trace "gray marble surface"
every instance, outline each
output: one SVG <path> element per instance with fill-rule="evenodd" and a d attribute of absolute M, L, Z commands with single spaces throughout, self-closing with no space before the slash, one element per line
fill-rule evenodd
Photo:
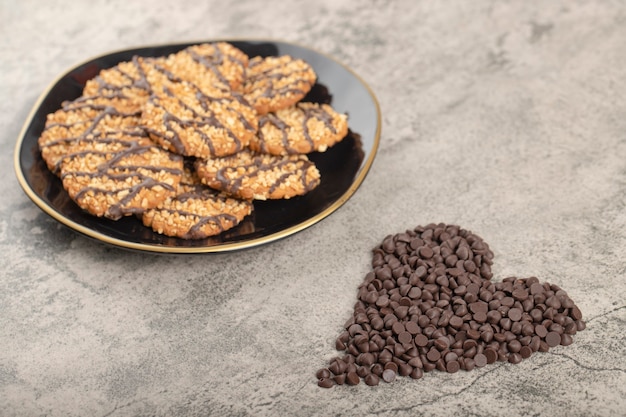
<path fill-rule="evenodd" d="M 626 412 L 626 280 L 626 5 L 619 1 L 318 1 L 72 1 L 0 0 L 0 164 L 3 179 L 0 188 L 0 416 L 283 416 L 290 415 L 623 416 Z M 129 47 L 227 37 L 281 39 L 303 44 L 333 56 L 356 71 L 376 93 L 382 109 L 382 134 L 378 156 L 360 190 L 331 217 L 287 239 L 238 253 L 192 256 L 170 256 L 132 253 L 79 236 L 45 215 L 25 196 L 13 174 L 13 150 L 21 128 L 37 98 L 60 73 L 92 56 Z M 535 355 L 517 365 L 499 363 L 477 370 L 452 374 L 433 372 L 418 381 L 403 377 L 388 385 L 318 388 L 314 373 L 336 354 L 334 341 L 352 310 L 358 286 L 369 269 L 372 248 L 387 235 L 432 222 L 455 223 L 482 236 L 495 251 L 494 278 L 535 276 L 563 287 L 582 310 L 588 328 L 576 335 L 574 344 Z"/>

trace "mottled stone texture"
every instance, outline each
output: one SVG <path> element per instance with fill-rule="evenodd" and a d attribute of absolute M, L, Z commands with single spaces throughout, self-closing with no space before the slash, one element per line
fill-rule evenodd
<path fill-rule="evenodd" d="M 626 257 L 626 6 L 620 1 L 334 1 L 98 1 L 82 2 L 21 0 L 0 2 L 0 160 L 0 396 L 1 416 L 283 416 L 290 415 L 623 416 L 626 409 Z M 22 192 L 12 172 L 13 147 L 22 125 L 38 96 L 63 70 L 99 54 L 132 46 L 235 37 L 273 38 L 297 42 L 325 52 L 352 67 L 375 91 L 381 104 L 383 128 L 378 156 L 365 182 L 350 201 L 326 220 L 290 238 L 240 253 L 192 256 L 143 255 L 108 247 L 68 231 L 39 210 Z M 431 222 L 455 223 L 482 236 L 495 251 L 494 278 L 535 276 L 565 288 L 583 312 L 588 325 L 571 346 L 557 348 L 514 365 L 500 363 L 469 372 L 431 373 L 416 381 L 405 378 L 377 386 L 318 388 L 313 374 L 336 354 L 333 341 L 352 312 L 357 287 L 369 269 L 370 250 L 386 235 Z"/>

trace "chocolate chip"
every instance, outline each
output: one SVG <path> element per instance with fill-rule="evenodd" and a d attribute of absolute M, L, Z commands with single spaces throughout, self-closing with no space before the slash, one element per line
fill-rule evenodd
<path fill-rule="evenodd" d="M 429 339 L 428 337 L 423 334 L 419 334 L 415 336 L 415 344 L 420 347 L 424 347 L 428 345 Z"/>
<path fill-rule="evenodd" d="M 404 363 L 399 365 L 398 374 L 402 376 L 409 376 L 413 370 L 413 367 L 406 363 Z"/>
<path fill-rule="evenodd" d="M 420 255 L 422 258 L 427 259 L 431 259 L 434 254 L 433 250 L 429 247 L 427 246 L 423 246 L 418 249 L 419 256 Z"/>
<path fill-rule="evenodd" d="M 420 333 L 421 332 L 421 328 L 420 327 L 416 322 L 412 321 L 409 321 L 405 323 L 405 327 L 406 331 L 412 335 L 416 335 Z"/>
<path fill-rule="evenodd" d="M 497 361 L 498 357 L 497 351 L 495 349 L 489 348 L 484 349 L 484 354 L 487 360 L 487 364 L 491 364 Z"/>
<path fill-rule="evenodd" d="M 346 383 L 349 385 L 358 385 L 360 381 L 360 379 L 359 375 L 355 372 L 349 372 L 346 376 Z"/>
<path fill-rule="evenodd" d="M 358 355 L 356 359 L 356 363 L 363 366 L 369 366 L 375 363 L 375 357 L 372 353 L 366 352 L 368 353 L 363 353 Z"/>
<path fill-rule="evenodd" d="M 582 320 L 582 314 L 579 308 L 575 306 L 573 306 L 570 310 L 570 315 L 573 319 L 577 321 Z"/>
<path fill-rule="evenodd" d="M 535 326 L 535 334 L 537 335 L 541 338 L 545 338 L 548 333 L 548 331 L 543 324 L 539 324 Z"/>
<path fill-rule="evenodd" d="M 480 312 L 481 313 L 487 313 L 489 310 L 489 304 L 483 301 L 477 301 L 468 305 L 470 311 L 475 314 Z"/>
<path fill-rule="evenodd" d="M 432 362 L 435 362 L 440 359 L 441 356 L 440 351 L 433 347 L 428 351 L 427 356 L 428 360 Z"/>
<path fill-rule="evenodd" d="M 377 375 L 373 374 L 368 374 L 364 379 L 365 383 L 369 386 L 375 386 L 379 384 L 379 378 Z"/>
<path fill-rule="evenodd" d="M 542 284 L 535 282 L 530 287 L 530 294 L 534 295 L 543 293 L 545 290 Z"/>
<path fill-rule="evenodd" d="M 487 316 L 486 312 L 478 312 L 473 315 L 474 322 L 475 321 L 478 323 L 483 323 L 487 321 Z"/>
<path fill-rule="evenodd" d="M 405 327 L 403 323 L 399 321 L 395 321 L 392 326 L 392 331 L 397 335 L 405 331 Z"/>
<path fill-rule="evenodd" d="M 396 378 L 396 372 L 391 369 L 387 369 L 383 371 L 382 375 L 382 379 L 386 382 L 388 383 L 393 382 Z"/>
<path fill-rule="evenodd" d="M 458 248 L 456 251 L 456 256 L 461 260 L 465 260 L 469 259 L 470 254 L 470 250 L 467 248 L 468 247 L 464 245 L 459 247 Z"/>
<path fill-rule="evenodd" d="M 485 354 L 479 353 L 474 356 L 473 360 L 475 364 L 476 367 L 482 367 L 488 364 L 490 362 Z M 491 362 L 491 363 L 495 362 L 495 359 Z"/>
<path fill-rule="evenodd" d="M 521 310 L 517 308 L 510 308 L 507 313 L 508 317 L 509 318 L 513 321 L 515 322 L 519 321 L 522 317 L 522 310 Z"/>
<path fill-rule="evenodd" d="M 561 334 L 558 334 L 560 333 L 553 331 L 549 331 L 545 337 L 545 341 L 549 347 L 553 347 L 557 346 L 561 344 Z"/>
<path fill-rule="evenodd" d="M 512 297 L 506 296 L 507 297 L 503 297 L 500 301 L 501 305 L 507 307 L 512 307 L 515 301 Z"/>
<path fill-rule="evenodd" d="M 346 381 L 346 374 L 341 374 L 333 377 L 332 378 L 334 382 L 338 385 L 343 385 Z"/>
<path fill-rule="evenodd" d="M 323 378 L 318 380 L 318 386 L 324 388 L 330 388 L 334 386 L 335 384 L 333 380 L 329 378 Z"/>
<path fill-rule="evenodd" d="M 515 339 L 509 341 L 507 345 L 508 351 L 512 353 L 517 353 L 521 351 L 522 346 L 519 340 Z"/>
<path fill-rule="evenodd" d="M 356 371 L 358 375 L 362 378 L 364 378 L 371 372 L 369 366 L 360 366 Z"/>
<path fill-rule="evenodd" d="M 493 331 L 489 330 L 486 330 L 482 332 L 480 336 L 480 339 L 486 343 L 490 343 L 493 339 L 494 334 Z"/>
<path fill-rule="evenodd" d="M 571 335 L 566 333 L 565 333 L 561 335 L 561 345 L 566 346 L 568 346 L 572 344 L 573 343 L 573 339 Z"/>
<path fill-rule="evenodd" d="M 407 363 L 414 368 L 422 368 L 423 366 L 421 358 L 417 356 L 413 357 L 414 358 L 409 359 Z"/>
<path fill-rule="evenodd" d="M 519 352 L 522 358 L 525 359 L 529 358 L 532 355 L 533 351 L 531 347 L 529 346 L 522 346 Z"/>
<path fill-rule="evenodd" d="M 321 380 L 322 379 L 330 378 L 331 377 L 331 373 L 328 369 L 324 368 L 319 370 L 318 370 L 316 374 L 316 377 Z"/>
<path fill-rule="evenodd" d="M 446 371 L 449 373 L 455 373 L 460 369 L 460 365 L 458 361 L 454 360 L 446 363 Z"/>
<path fill-rule="evenodd" d="M 401 343 L 405 344 L 409 344 L 413 339 L 413 337 L 409 332 L 405 331 L 398 335 L 398 341 Z"/>
<path fill-rule="evenodd" d="M 515 300 L 522 301 L 528 299 L 529 295 L 527 290 L 523 288 L 518 288 L 513 290 L 512 295 Z"/>
<path fill-rule="evenodd" d="M 409 375 L 412 379 L 419 379 L 423 377 L 423 369 L 419 368 L 413 368 L 413 369 Z"/>
<path fill-rule="evenodd" d="M 388 350 L 384 350 L 378 355 L 378 359 L 379 363 L 383 364 L 383 365 L 391 361 L 393 357 L 392 353 Z"/>
<path fill-rule="evenodd" d="M 398 369 L 398 365 L 394 362 L 389 362 L 384 365 L 384 370 L 390 369 L 397 373 Z"/>

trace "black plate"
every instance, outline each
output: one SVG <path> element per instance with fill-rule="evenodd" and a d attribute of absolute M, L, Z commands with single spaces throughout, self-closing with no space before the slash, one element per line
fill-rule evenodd
<path fill-rule="evenodd" d="M 152 252 L 197 253 L 218 252 L 246 248 L 266 243 L 291 235 L 312 225 L 334 212 L 352 196 L 364 179 L 373 161 L 379 144 L 381 116 L 377 99 L 369 87 L 351 70 L 330 57 L 305 47 L 281 41 L 249 40 L 223 40 L 233 44 L 250 56 L 266 56 L 289 55 L 306 60 L 318 74 L 318 81 L 305 100 L 330 103 L 337 111 L 348 114 L 349 134 L 343 141 L 323 153 L 313 153 L 309 155 L 320 171 L 322 180 L 320 186 L 306 195 L 288 200 L 258 201 L 254 203 L 254 212 L 238 226 L 216 237 L 189 241 L 157 234 L 132 216 L 116 221 L 91 216 L 74 204 L 63 188 L 60 180 L 48 170 L 39 153 L 37 141 L 43 129 L 47 114 L 56 111 L 63 101 L 78 98 L 86 81 L 94 77 L 101 70 L 129 60 L 134 56 L 161 56 L 176 52 L 194 43 L 153 46 L 120 51 L 97 57 L 77 66 L 58 78 L 40 97 L 24 126 L 16 145 L 14 163 L 18 179 L 26 194 L 45 212 L 63 224 L 80 233 L 106 243 L 126 248 Z"/>

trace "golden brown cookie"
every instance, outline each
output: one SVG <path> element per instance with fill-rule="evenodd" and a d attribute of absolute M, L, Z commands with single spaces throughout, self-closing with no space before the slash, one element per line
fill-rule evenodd
<path fill-rule="evenodd" d="M 134 56 L 131 61 L 127 61 L 121 62 L 110 68 L 101 70 L 97 76 L 87 81 L 83 90 L 83 96 L 112 96 L 121 95 L 134 100 L 141 106 L 147 99 L 151 91 L 151 82 L 159 82 L 168 76 L 155 66 L 155 63 L 163 58 L 146 58 Z"/>
<path fill-rule="evenodd" d="M 135 56 L 129 61 L 121 62 L 110 68 L 104 69 L 95 77 L 87 82 L 84 88 L 83 94 L 89 96 L 104 94 L 110 94 L 123 92 L 144 102 L 154 87 L 169 82 L 187 81 L 196 84 L 203 89 L 207 88 L 211 90 L 217 88 L 227 90 L 239 88 L 242 84 L 245 76 L 248 59 L 247 55 L 233 45 L 222 42 L 193 45 L 173 54 L 163 57 L 143 57 Z"/>
<path fill-rule="evenodd" d="M 253 204 L 249 201 L 231 198 L 202 184 L 194 171 L 186 168 L 184 174 L 176 190 L 175 194 L 169 197 L 155 209 L 150 209 L 143 213 L 142 220 L 144 225 L 151 228 L 158 233 L 185 239 L 201 239 L 219 234 L 236 226 L 248 215 L 253 211 Z"/>
<path fill-rule="evenodd" d="M 63 160 L 60 167 L 60 176 L 69 195 L 79 206 L 95 216 L 102 216 L 115 220 L 128 215 L 139 214 L 148 209 L 155 207 L 175 191 L 182 175 L 183 161 L 182 157 L 163 150 L 146 137 L 122 135 L 118 137 L 108 137 L 106 141 L 76 146 Z"/>
<path fill-rule="evenodd" d="M 317 77 L 312 67 L 303 60 L 294 58 L 288 55 L 277 57 L 273 56 L 267 57 L 254 57 L 249 62 L 246 78 L 243 88 L 244 96 L 249 103 L 255 108 L 260 115 L 279 110 L 291 106 L 305 97 L 315 83 Z"/>
<path fill-rule="evenodd" d="M 264 115 L 259 118 L 259 128 L 257 134 L 251 141 L 249 147 L 255 151 L 277 155 L 300 154 L 306 154 L 314 151 L 323 152 L 343 139 L 348 131 L 347 116 L 336 112 L 330 105 L 322 104 L 301 102 L 286 109 Z"/>
<path fill-rule="evenodd" d="M 223 42 L 216 42 L 190 46 L 179 52 L 171 55 L 157 63 L 163 68 L 183 80 L 191 82 L 197 85 L 205 92 L 209 92 L 216 88 L 231 90 L 237 89 L 243 84 L 249 59 L 246 54 L 229 43 Z"/>
<path fill-rule="evenodd" d="M 108 141 L 107 136 L 132 135 L 143 135 L 143 130 L 138 126 L 139 118 L 141 111 L 135 100 L 122 96 L 107 97 L 103 96 L 96 96 L 92 97 L 81 97 L 73 101 L 64 103 L 62 108 L 53 113 L 48 115 L 44 129 L 38 141 L 42 156 L 50 170 L 57 174 L 61 160 L 69 154 L 75 146 L 95 142 Z"/>
<path fill-rule="evenodd" d="M 304 155 L 277 156 L 266 154 L 259 154 L 249 150 L 245 150 L 228 157 L 196 161 L 196 170 L 202 182 L 212 188 L 223 191 L 238 198 L 263 200 L 270 199 L 286 199 L 305 194 L 318 186 L 320 182 L 320 173 L 314 164 Z"/>
<path fill-rule="evenodd" d="M 256 133 L 258 125 L 255 111 L 239 96 L 219 90 L 213 90 L 210 97 L 193 83 L 182 82 L 164 85 L 159 90 L 155 90 L 145 105 L 142 113 L 141 122 L 152 139 L 164 148 L 181 155 L 205 158 L 226 156 L 237 152 L 245 148 Z"/>

